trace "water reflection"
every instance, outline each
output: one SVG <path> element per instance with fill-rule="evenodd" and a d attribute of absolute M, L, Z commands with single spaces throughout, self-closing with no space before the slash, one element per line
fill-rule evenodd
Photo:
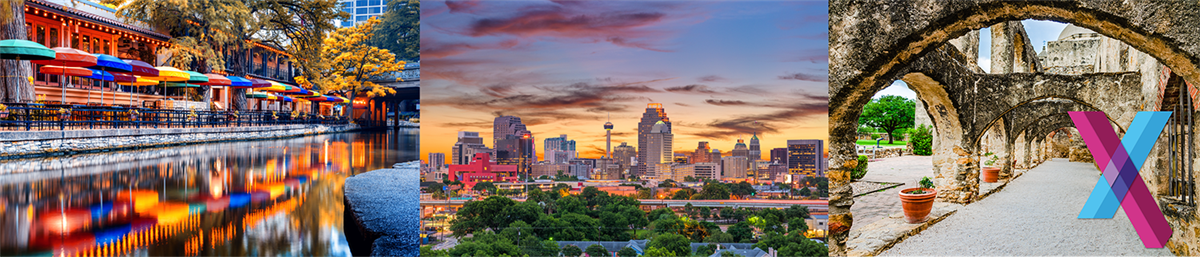
<path fill-rule="evenodd" d="M 417 129 L 401 131 L 323 135 L 277 140 L 207 144 L 167 148 L 0 162 L 0 255 L 110 256 L 115 255 L 295 255 L 350 256 L 343 232 L 342 184 L 347 176 L 390 166 L 417 158 Z"/>

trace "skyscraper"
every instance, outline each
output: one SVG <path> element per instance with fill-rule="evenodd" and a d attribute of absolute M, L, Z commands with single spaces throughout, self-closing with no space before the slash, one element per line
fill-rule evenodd
<path fill-rule="evenodd" d="M 431 171 L 435 171 L 439 170 L 446 165 L 445 158 L 445 153 L 429 153 L 429 168 Z"/>
<path fill-rule="evenodd" d="M 621 144 L 615 148 L 613 154 L 615 162 L 620 165 L 620 169 L 625 172 L 631 169 L 635 163 L 637 162 L 633 160 L 638 156 L 637 151 L 634 147 L 629 145 L 625 142 L 621 142 Z"/>
<path fill-rule="evenodd" d="M 751 162 L 757 161 L 761 160 L 761 151 L 759 139 L 757 137 L 757 132 L 755 132 L 752 137 L 749 144 L 749 158 Z"/>
<path fill-rule="evenodd" d="M 451 156 L 451 165 L 463 165 L 468 164 L 475 157 L 474 152 L 480 152 L 472 149 L 488 149 L 482 142 L 483 139 L 480 137 L 478 132 L 460 131 L 458 134 L 458 141 L 453 145 Z"/>
<path fill-rule="evenodd" d="M 650 167 L 647 163 L 659 163 L 663 158 L 650 158 L 652 154 L 657 155 L 657 153 L 651 153 L 662 149 L 652 149 L 649 147 L 651 130 L 658 124 L 662 122 L 661 130 L 665 130 L 665 133 L 671 134 L 671 124 L 661 104 L 659 103 L 649 103 L 638 125 L 638 139 L 637 172 L 633 176 L 639 176 L 646 173 Z M 668 147 L 668 154 L 665 156 L 670 156 Z"/>
<path fill-rule="evenodd" d="M 801 176 L 823 176 L 827 168 L 826 164 L 823 160 L 823 140 L 787 140 L 788 152 L 788 174 L 793 181 Z"/>
<path fill-rule="evenodd" d="M 691 163 L 704 163 L 713 162 L 711 156 L 711 149 L 707 141 L 699 141 L 698 146 L 691 156 Z"/>
<path fill-rule="evenodd" d="M 529 132 L 519 117 L 511 116 L 499 116 L 494 119 L 493 130 L 493 146 L 497 145 L 498 141 L 508 138 L 508 136 L 521 136 L 525 132 Z"/>
<path fill-rule="evenodd" d="M 558 137 L 544 139 L 544 160 L 548 162 L 557 164 L 560 163 L 566 163 L 572 159 L 576 158 L 577 153 L 576 150 L 576 144 L 575 140 L 568 140 L 566 134 L 562 134 Z"/>
<path fill-rule="evenodd" d="M 724 157 L 722 160 L 723 177 L 732 178 L 738 178 L 738 179 L 747 177 L 747 172 L 750 166 L 748 163 L 748 159 L 744 156 L 730 156 L 728 157 Z"/>
<path fill-rule="evenodd" d="M 714 162 L 720 163 L 722 159 L 722 152 L 718 149 L 712 149 L 712 151 L 710 159 L 713 163 Z"/>
<path fill-rule="evenodd" d="M 344 11 L 350 14 L 349 18 L 345 20 L 335 20 L 334 25 L 340 27 L 347 27 L 356 26 L 358 23 L 367 21 L 371 17 L 383 15 L 387 11 L 389 1 L 402 1 L 400 0 L 341 0 L 340 3 Z M 403 5 L 408 1 L 405 1 L 400 4 Z"/>
<path fill-rule="evenodd" d="M 647 155 L 645 161 L 639 158 L 639 163 L 643 163 L 648 166 L 644 174 L 648 176 L 654 176 L 662 166 L 656 164 L 671 164 L 674 156 L 672 151 L 673 135 L 670 131 L 668 125 L 663 121 L 658 121 L 649 132 L 646 137 L 646 146 L 639 154 Z"/>
<path fill-rule="evenodd" d="M 498 141 L 496 147 L 496 162 L 503 165 L 517 165 L 518 169 L 518 174 L 527 174 L 532 163 L 536 162 L 536 158 L 532 135 L 527 131 L 523 131 L 522 135 L 507 135 L 506 138 Z"/>
<path fill-rule="evenodd" d="M 611 137 L 611 131 L 614 127 L 612 123 L 609 121 L 604 124 L 604 128 L 606 131 L 606 140 L 605 157 L 608 158 L 612 158 Z"/>

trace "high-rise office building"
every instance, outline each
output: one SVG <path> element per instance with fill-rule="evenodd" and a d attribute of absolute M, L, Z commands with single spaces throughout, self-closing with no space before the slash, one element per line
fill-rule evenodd
<path fill-rule="evenodd" d="M 497 145 L 497 141 L 509 138 L 509 136 L 522 136 L 524 133 L 529 132 L 519 117 L 511 116 L 499 116 L 494 119 L 493 128 L 493 146 Z"/>
<path fill-rule="evenodd" d="M 625 176 L 629 172 L 631 168 L 637 163 L 634 159 L 637 157 L 637 151 L 634 147 L 629 145 L 625 142 L 621 142 L 621 144 L 614 149 L 613 154 L 613 158 L 618 165 L 620 165 L 620 169 Z"/>
<path fill-rule="evenodd" d="M 752 137 L 749 143 L 749 159 L 752 161 L 757 161 L 761 160 L 762 155 L 761 154 L 761 149 L 760 142 L 757 136 L 757 132 L 755 132 Z"/>
<path fill-rule="evenodd" d="M 787 140 L 788 156 L 788 172 L 793 180 L 801 178 L 798 176 L 823 176 L 827 168 L 824 160 L 823 147 L 823 140 Z"/>
<path fill-rule="evenodd" d="M 388 3 L 392 1 L 401 1 L 401 5 L 405 4 L 406 0 L 341 0 L 339 3 L 341 4 L 344 11 L 350 14 L 349 18 L 345 20 L 335 20 L 333 25 L 340 27 L 352 27 L 361 22 L 365 22 L 371 17 L 383 15 L 388 9 Z"/>
<path fill-rule="evenodd" d="M 691 163 L 700 163 L 713 162 L 711 158 L 711 149 L 707 141 L 699 141 L 698 146 L 691 156 Z"/>
<path fill-rule="evenodd" d="M 744 140 L 739 138 L 732 151 L 731 152 L 731 156 L 737 156 L 746 157 L 749 161 L 749 150 L 746 145 L 744 141 Z"/>
<path fill-rule="evenodd" d="M 446 165 L 445 158 L 445 153 L 429 153 L 429 168 L 431 171 L 435 171 L 439 170 Z"/>
<path fill-rule="evenodd" d="M 721 166 L 723 170 L 723 177 L 730 178 L 735 178 L 739 179 L 743 178 L 747 178 L 748 172 L 747 172 L 750 167 L 748 162 L 748 158 L 744 156 L 728 156 L 730 157 L 723 157 Z"/>
<path fill-rule="evenodd" d="M 775 148 L 771 150 L 770 151 L 770 161 L 775 162 L 786 165 L 787 163 L 787 156 L 788 152 L 787 148 Z"/>
<path fill-rule="evenodd" d="M 487 149 L 482 140 L 478 132 L 460 131 L 458 134 L 458 141 L 453 145 L 451 156 L 451 165 L 463 165 L 468 164 L 475 157 L 474 153 L 479 151 L 477 149 Z"/>
<path fill-rule="evenodd" d="M 723 159 L 722 155 L 722 152 L 718 149 L 712 149 L 711 155 L 709 160 L 713 162 L 721 163 L 719 162 Z"/>
<path fill-rule="evenodd" d="M 659 163 L 663 156 L 656 158 L 652 158 L 649 156 L 654 155 L 658 156 L 659 154 L 654 152 L 662 149 L 648 147 L 650 143 L 649 138 L 652 130 L 657 127 L 669 134 L 671 133 L 671 124 L 661 104 L 659 103 L 649 103 L 638 125 L 638 139 L 637 172 L 633 176 L 639 176 L 644 174 L 653 166 L 646 163 Z M 668 147 L 668 154 L 665 156 L 670 156 Z M 659 126 L 660 122 L 663 125 Z"/>
<path fill-rule="evenodd" d="M 720 180 L 721 178 L 721 172 L 720 167 L 717 163 L 713 162 L 704 162 L 700 163 L 696 163 L 688 165 L 691 170 L 690 172 L 685 172 L 698 179 L 701 178 L 707 178 L 711 179 Z"/>
<path fill-rule="evenodd" d="M 566 134 L 562 134 L 558 137 L 544 139 L 544 160 L 551 163 L 566 163 L 572 159 L 576 158 L 577 153 L 576 150 L 576 144 L 575 140 L 568 140 Z"/>
<path fill-rule="evenodd" d="M 531 163 L 537 162 L 533 144 L 534 138 L 526 130 L 520 135 L 507 135 L 505 139 L 498 140 L 495 149 L 495 158 L 497 163 L 503 165 L 517 165 L 519 174 L 528 174 Z"/>
<path fill-rule="evenodd" d="M 656 171 L 660 166 L 655 164 L 671 164 L 674 156 L 672 151 L 673 135 L 670 131 L 668 125 L 663 121 L 658 121 L 647 134 L 646 139 L 646 145 L 639 154 L 646 156 L 646 159 L 639 158 L 639 163 L 644 163 L 649 166 L 643 174 L 649 176 L 655 176 Z"/>

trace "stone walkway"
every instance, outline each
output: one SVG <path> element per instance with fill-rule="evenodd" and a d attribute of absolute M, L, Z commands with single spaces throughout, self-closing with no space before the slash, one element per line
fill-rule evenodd
<path fill-rule="evenodd" d="M 923 176 L 933 176 L 932 156 L 903 156 L 892 158 L 886 158 L 868 162 L 868 172 L 860 181 L 905 183 L 905 185 L 866 195 L 855 197 L 855 204 L 850 208 L 854 216 L 854 220 L 851 230 L 855 230 L 896 213 L 902 212 L 898 194 L 901 189 L 913 187 Z"/>
<path fill-rule="evenodd" d="M 953 215 L 921 232 L 902 241 L 880 255 L 1117 255 L 1173 255 L 1166 249 L 1148 249 L 1144 247 L 1124 211 L 1119 211 L 1113 219 L 1077 219 L 1078 215 L 1100 175 L 1091 163 L 1068 162 L 1064 159 L 1054 159 L 1036 167 L 1007 185 L 1004 189 L 980 201 L 961 208 Z"/>

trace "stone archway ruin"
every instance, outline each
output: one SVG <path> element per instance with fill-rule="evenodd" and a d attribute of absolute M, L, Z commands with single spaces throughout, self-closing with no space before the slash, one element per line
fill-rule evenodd
<path fill-rule="evenodd" d="M 1051 20 L 1078 25 L 1123 42 L 1161 62 L 1187 81 L 1200 81 L 1200 27 L 1179 24 L 1200 24 L 1200 8 L 1195 3 L 1167 1 L 1134 1 L 1116 2 L 1093 0 L 1016 2 L 986 0 L 949 2 L 925 0 L 905 4 L 865 1 L 835 1 L 830 4 L 830 166 L 828 174 L 831 183 L 830 226 L 831 255 L 845 255 L 845 244 L 853 219 L 849 211 L 853 201 L 849 184 L 849 169 L 855 166 L 853 135 L 862 106 L 891 80 L 917 73 L 947 87 L 949 105 L 942 105 L 949 111 L 953 111 L 962 125 L 961 141 L 941 148 L 951 148 L 959 156 L 955 171 L 949 175 L 957 181 L 966 181 L 978 176 L 977 143 L 991 123 L 1003 119 L 1006 112 L 1027 102 L 1047 98 L 1066 98 L 1088 103 L 1103 103 L 1121 99 L 1087 99 L 1083 96 L 1112 96 L 1111 92 L 1141 92 L 1142 73 L 1107 73 L 1076 75 L 1056 75 L 1037 73 L 977 74 L 969 68 L 973 62 L 945 43 L 978 29 L 1005 22 L 1027 19 Z M 1092 106 L 1110 113 L 1118 125 L 1127 126 L 1136 110 L 1152 109 L 1140 98 L 1110 106 Z M 969 203 L 973 192 L 968 189 L 939 200 Z M 1079 91 L 1091 90 L 1098 84 L 1108 83 L 1109 95 L 1102 90 L 1079 95 Z M 1024 94 L 993 85 L 1025 85 Z M 1039 141 L 1026 130 L 1006 137 L 1023 137 L 1028 141 Z M 1176 253 L 1200 246 L 1167 245 Z M 967 104 L 980 101 L 1001 107 L 978 108 Z M 958 190 L 953 183 L 942 183 L 938 189 Z M 938 130 L 938 139 L 942 138 L 947 131 Z M 929 106 L 930 115 L 935 116 L 934 107 Z M 1072 84 L 1089 86 L 1072 88 Z M 973 87 L 961 87 L 967 84 L 977 85 Z"/>

